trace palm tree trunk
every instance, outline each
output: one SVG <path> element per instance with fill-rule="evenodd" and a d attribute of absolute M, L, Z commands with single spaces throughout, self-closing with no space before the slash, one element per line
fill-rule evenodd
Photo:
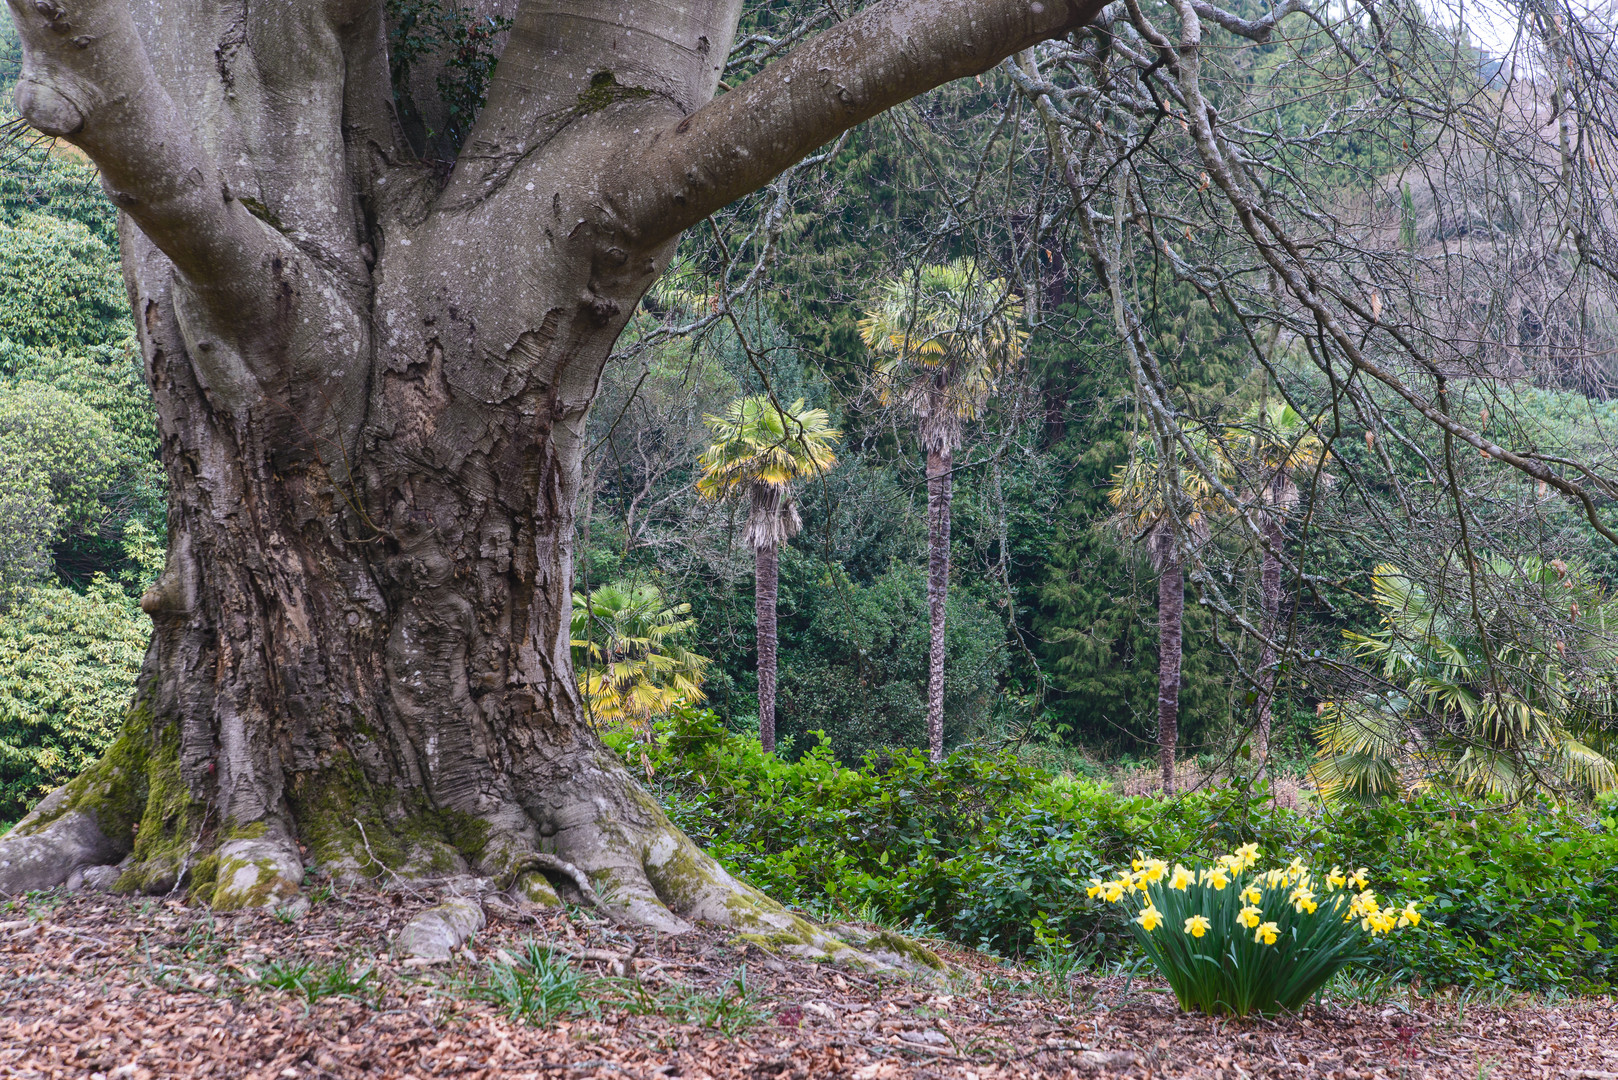
<path fill-rule="evenodd" d="M 930 620 L 930 652 L 927 719 L 930 759 L 934 762 L 943 761 L 943 736 L 946 608 L 950 561 L 950 521 L 952 450 L 929 451 L 927 459 L 929 545 L 928 597 Z"/>
<path fill-rule="evenodd" d="M 1158 721 L 1159 757 L 1165 795 L 1173 792 L 1177 740 L 1178 701 L 1180 688 L 1182 659 L 1182 628 L 1184 597 L 1183 575 L 1177 549 L 1170 551 L 1163 560 L 1159 580 L 1159 650 Z"/>
<path fill-rule="evenodd" d="M 757 631 L 757 672 L 760 737 L 763 750 L 771 753 L 775 748 L 775 717 L 777 666 L 778 546 L 772 543 L 755 549 L 755 604 Z"/>
<path fill-rule="evenodd" d="M 1274 644 L 1278 633 L 1281 596 L 1281 561 L 1279 555 L 1284 538 L 1279 509 L 1273 506 L 1265 521 L 1265 534 L 1267 545 L 1262 553 L 1261 572 L 1262 643 L 1259 661 L 1259 677 L 1260 683 L 1255 722 L 1255 759 L 1258 769 L 1258 775 L 1262 776 L 1267 765 L 1272 723 L 1272 702 L 1279 673 L 1276 669 L 1277 650 Z"/>

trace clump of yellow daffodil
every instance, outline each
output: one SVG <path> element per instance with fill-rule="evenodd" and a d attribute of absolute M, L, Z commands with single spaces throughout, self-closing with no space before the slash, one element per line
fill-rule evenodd
<path fill-rule="evenodd" d="M 1090 879 L 1088 894 L 1135 910 L 1132 927 L 1138 941 L 1168 979 L 1183 1007 L 1240 1014 L 1297 1009 L 1340 968 L 1361 959 L 1368 939 L 1420 925 L 1422 916 L 1413 902 L 1398 908 L 1377 897 L 1367 869 L 1348 870 L 1335 866 L 1319 877 L 1300 857 L 1270 868 L 1260 867 L 1261 848 L 1250 842 L 1198 869 L 1137 853 L 1128 871 L 1111 880 Z"/>

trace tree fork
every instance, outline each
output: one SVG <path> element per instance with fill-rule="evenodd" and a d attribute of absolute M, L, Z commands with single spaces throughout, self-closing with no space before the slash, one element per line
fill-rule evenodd
<path fill-rule="evenodd" d="M 475 872 L 545 895 L 576 866 L 619 916 L 675 932 L 702 918 L 827 952 L 838 943 L 735 880 L 680 832 L 587 725 L 567 642 L 573 532 L 586 414 L 614 342 L 686 227 L 759 186 L 846 128 L 912 96 L 1090 21 L 1100 0 L 881 0 L 713 100 L 741 0 L 642 5 L 620 0 L 525 0 L 474 130 L 447 179 L 413 157 L 393 113 L 381 5 L 373 0 L 249 0 L 234 7 L 173 0 L 9 0 L 25 52 L 17 107 L 37 129 L 75 142 L 97 165 L 121 216 L 124 266 L 170 485 L 168 566 L 142 602 L 155 627 L 135 701 L 118 742 L 96 766 L 49 797 L 0 843 L 0 892 L 47 887 L 86 876 L 124 890 L 186 890 L 221 907 L 275 903 L 299 888 L 307 859 L 340 878 Z"/>

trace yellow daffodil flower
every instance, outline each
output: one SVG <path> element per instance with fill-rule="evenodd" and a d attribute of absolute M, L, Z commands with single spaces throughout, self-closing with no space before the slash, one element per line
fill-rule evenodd
<path fill-rule="evenodd" d="M 1241 898 L 1245 903 L 1254 905 L 1259 904 L 1262 900 L 1262 891 L 1255 885 L 1250 884 L 1241 892 Z"/>
<path fill-rule="evenodd" d="M 1312 891 L 1304 886 L 1300 886 L 1291 893 L 1289 899 L 1297 912 L 1313 914 L 1318 906 Z"/>
<path fill-rule="evenodd" d="M 1422 917 L 1415 907 L 1413 902 L 1409 902 L 1400 914 L 1397 923 L 1398 927 L 1413 926 L 1419 925 Z"/>
<path fill-rule="evenodd" d="M 1243 869 L 1253 866 L 1257 862 L 1260 850 L 1256 843 L 1250 843 L 1239 848 L 1234 855 L 1242 861 Z"/>
<path fill-rule="evenodd" d="M 1272 946 L 1276 942 L 1279 930 L 1278 924 L 1272 922 L 1264 922 L 1255 929 L 1255 943 L 1261 943 Z"/>
<path fill-rule="evenodd" d="M 1211 926 L 1210 920 L 1201 914 L 1189 917 L 1185 923 L 1185 932 L 1195 938 L 1202 938 Z"/>
<path fill-rule="evenodd" d="M 1095 898 L 1102 892 L 1105 887 L 1103 883 L 1098 879 L 1092 877 L 1091 883 L 1087 890 L 1088 897 Z"/>
<path fill-rule="evenodd" d="M 1142 859 L 1138 854 L 1137 857 L 1132 860 L 1131 867 L 1133 871 L 1138 872 L 1142 871 L 1144 868 L 1144 864 Z"/>
<path fill-rule="evenodd" d="M 1261 910 L 1254 906 L 1246 906 L 1238 915 L 1238 922 L 1248 928 L 1256 928 L 1261 921 Z"/>
<path fill-rule="evenodd" d="M 1122 884 L 1117 881 L 1109 881 L 1102 887 L 1103 897 L 1108 903 L 1118 902 L 1124 894 L 1124 890 Z"/>
<path fill-rule="evenodd" d="M 1179 891 L 1184 891 L 1195 882 L 1195 877 L 1184 865 L 1176 864 L 1169 882 L 1169 888 Z"/>
<path fill-rule="evenodd" d="M 1367 868 L 1361 867 L 1353 874 L 1349 876 L 1347 880 L 1352 883 L 1354 888 L 1361 891 L 1365 890 L 1369 881 Z"/>
<path fill-rule="evenodd" d="M 1221 891 L 1229 884 L 1230 880 L 1223 867 L 1208 872 L 1206 879 L 1206 883 L 1210 885 L 1217 891 Z"/>
<path fill-rule="evenodd" d="M 1337 888 L 1345 886 L 1348 880 L 1347 876 L 1342 872 L 1339 866 L 1334 865 L 1326 880 L 1329 888 Z"/>
<path fill-rule="evenodd" d="M 1154 931 L 1163 921 L 1161 913 L 1154 905 L 1148 905 L 1134 921 L 1138 923 L 1148 932 Z"/>
<path fill-rule="evenodd" d="M 1168 864 L 1160 859 L 1148 859 L 1143 872 L 1144 880 L 1149 884 L 1154 884 L 1161 880 L 1168 872 Z"/>
<path fill-rule="evenodd" d="M 1367 914 L 1361 921 L 1362 929 L 1368 931 L 1373 934 L 1386 933 L 1390 932 L 1394 926 L 1394 920 L 1390 913 L 1373 911 Z"/>

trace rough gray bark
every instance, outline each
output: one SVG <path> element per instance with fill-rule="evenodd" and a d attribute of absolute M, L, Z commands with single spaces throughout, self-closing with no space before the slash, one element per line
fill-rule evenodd
<path fill-rule="evenodd" d="M 928 494 L 929 549 L 927 590 L 930 620 L 930 639 L 927 722 L 930 759 L 935 763 L 943 760 L 944 685 L 946 664 L 946 618 L 950 563 L 950 540 L 953 455 L 946 442 L 943 449 L 929 447 L 927 455 L 926 471 Z"/>
<path fill-rule="evenodd" d="M 73 141 L 95 161 L 121 217 L 126 279 L 157 410 L 170 489 L 168 569 L 142 602 L 155 627 L 134 708 L 113 751 L 0 842 L 0 892 L 59 883 L 80 867 L 122 860 L 121 888 L 165 891 L 182 885 L 222 906 L 270 903 L 296 889 L 307 856 L 340 876 L 470 869 L 516 877 L 543 851 L 582 869 L 621 915 L 677 931 L 691 918 L 802 929 L 800 923 L 736 882 L 684 837 L 587 727 L 567 647 L 573 532 L 585 415 L 613 343 L 685 228 L 762 183 L 840 131 L 936 84 L 982 71 L 1012 52 L 1085 23 L 1101 5 L 1010 0 L 886 0 L 843 22 L 711 104 L 742 0 L 531 0 L 521 3 L 483 113 L 447 178 L 412 157 L 393 111 L 380 0 L 9 0 L 25 52 L 16 105 L 35 128 Z"/>
<path fill-rule="evenodd" d="M 777 667 L 777 637 L 778 547 L 774 543 L 755 548 L 755 594 L 758 700 L 761 745 L 766 753 L 775 750 L 775 718 Z"/>
<path fill-rule="evenodd" d="M 1152 537 L 1157 547 L 1156 560 L 1159 567 L 1159 596 L 1158 755 L 1165 794 L 1172 794 L 1174 788 L 1178 709 L 1182 661 L 1182 631 L 1184 600 L 1184 585 L 1180 554 L 1170 528 L 1159 528 Z"/>

